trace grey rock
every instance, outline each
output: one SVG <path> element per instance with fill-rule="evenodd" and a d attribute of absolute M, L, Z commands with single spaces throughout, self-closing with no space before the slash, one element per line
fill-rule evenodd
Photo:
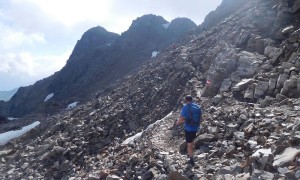
<path fill-rule="evenodd" d="M 242 81 L 232 87 L 232 91 L 238 91 L 245 90 L 249 84 L 251 84 L 255 81 L 252 79 L 243 79 Z"/>
<path fill-rule="evenodd" d="M 248 89 L 245 91 L 244 98 L 249 99 L 253 99 L 254 97 L 254 89 L 248 88 L 250 89 Z"/>
<path fill-rule="evenodd" d="M 296 0 L 293 6 L 293 13 L 296 13 L 300 8 L 300 0 Z"/>
<path fill-rule="evenodd" d="M 151 180 L 154 176 L 153 172 L 150 170 L 148 171 L 142 175 L 142 179 L 145 180 Z"/>
<path fill-rule="evenodd" d="M 281 89 L 282 88 L 284 83 L 288 78 L 288 74 L 283 73 L 285 74 L 280 74 L 278 78 L 276 87 L 277 89 Z"/>
<path fill-rule="evenodd" d="M 276 100 L 279 101 L 281 101 L 287 98 L 287 97 L 281 94 L 277 94 L 276 96 Z"/>
<path fill-rule="evenodd" d="M 277 166 L 281 167 L 286 166 L 291 162 L 289 161 L 292 161 L 295 156 L 296 155 L 300 153 L 300 147 L 290 147 L 286 149 L 282 153 L 275 156 L 273 166 Z"/>
<path fill-rule="evenodd" d="M 292 77 L 292 78 L 284 82 L 283 88 L 282 88 L 280 93 L 286 96 L 291 97 L 292 97 L 298 94 L 299 93 L 297 88 L 298 82 L 297 84 L 298 80 L 296 77 Z"/>
<path fill-rule="evenodd" d="M 114 175 L 108 175 L 106 178 L 106 180 L 122 180 L 122 178 L 118 176 Z"/>
<path fill-rule="evenodd" d="M 227 78 L 229 79 L 224 79 L 224 80 L 221 85 L 220 90 L 221 93 L 224 92 L 230 91 L 229 90 L 232 84 L 231 79 Z"/>
<path fill-rule="evenodd" d="M 214 105 L 219 104 L 223 97 L 223 96 L 219 94 L 213 97 L 213 103 L 216 104 Z"/>
<path fill-rule="evenodd" d="M 59 169 L 61 171 L 66 171 L 71 167 L 71 163 L 67 160 L 65 160 L 61 165 Z"/>
<path fill-rule="evenodd" d="M 297 170 L 295 174 L 295 178 L 300 179 L 300 170 Z"/>
<path fill-rule="evenodd" d="M 88 180 L 99 180 L 99 176 L 98 178 L 97 176 L 93 174 L 89 174 L 88 176 Z"/>
<path fill-rule="evenodd" d="M 276 62 L 277 60 L 283 53 L 284 52 L 282 48 L 276 48 L 271 46 L 267 46 L 265 49 L 264 54 L 271 59 L 269 60 L 272 64 Z"/>
<path fill-rule="evenodd" d="M 195 142 L 195 148 L 201 147 L 199 146 L 205 142 L 212 142 L 217 140 L 218 139 L 214 136 L 216 135 L 210 134 L 202 134 L 200 135 L 196 138 L 194 142 Z"/>
<path fill-rule="evenodd" d="M 289 39 L 291 42 L 295 43 L 296 42 L 300 42 L 300 29 L 297 30 L 291 34 L 290 38 Z"/>
<path fill-rule="evenodd" d="M 167 180 L 187 180 L 189 179 L 183 176 L 178 172 L 177 171 L 173 171 L 169 173 L 167 177 Z"/>
<path fill-rule="evenodd" d="M 234 137 L 239 140 L 243 140 L 245 135 L 244 132 L 234 132 Z"/>

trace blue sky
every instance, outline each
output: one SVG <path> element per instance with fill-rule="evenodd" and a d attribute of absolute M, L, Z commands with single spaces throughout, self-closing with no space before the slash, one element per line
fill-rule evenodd
<path fill-rule="evenodd" d="M 0 90 L 9 90 L 21 86 L 32 84 L 36 81 L 48 76 L 61 69 L 65 64 L 73 48 L 84 32 L 91 28 L 99 25 L 112 32 L 121 33 L 127 30 L 133 20 L 145 14 L 154 14 L 163 16 L 168 21 L 178 17 L 187 17 L 194 21 L 198 25 L 203 21 L 206 15 L 220 4 L 222 0 L 211 0 L 207 1 L 193 0 L 130 0 L 128 1 L 120 0 L 22 0 L 6 0 L 0 2 Z"/>

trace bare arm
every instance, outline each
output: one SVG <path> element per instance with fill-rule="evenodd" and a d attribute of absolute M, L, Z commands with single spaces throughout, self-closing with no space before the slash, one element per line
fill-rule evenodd
<path fill-rule="evenodd" d="M 179 125 L 185 122 L 185 120 L 183 116 L 180 116 L 178 122 L 177 120 L 176 125 Z"/>

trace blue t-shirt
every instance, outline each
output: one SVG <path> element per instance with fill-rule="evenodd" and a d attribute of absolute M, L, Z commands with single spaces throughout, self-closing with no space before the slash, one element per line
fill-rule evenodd
<path fill-rule="evenodd" d="M 192 104 L 185 104 L 182 109 L 181 114 L 185 119 L 190 118 L 191 118 L 190 116 L 190 112 L 189 112 L 191 109 L 192 113 L 193 117 L 191 117 L 195 120 L 201 119 L 202 112 L 201 111 L 201 107 L 195 103 L 190 103 Z M 200 126 L 193 126 L 189 125 L 186 123 L 184 123 L 185 129 L 187 131 L 193 132 L 197 132 L 199 130 Z"/>

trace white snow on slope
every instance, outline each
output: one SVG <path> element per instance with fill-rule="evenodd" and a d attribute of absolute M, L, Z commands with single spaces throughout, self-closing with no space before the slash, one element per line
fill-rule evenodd
<path fill-rule="evenodd" d="M 161 25 L 166 29 L 168 28 L 171 23 L 167 23 L 165 24 Z"/>
<path fill-rule="evenodd" d="M 135 135 L 130 137 L 125 140 L 122 144 L 131 144 L 133 145 L 135 141 L 139 140 L 142 135 L 144 131 L 143 131 L 141 132 L 140 132 L 136 134 Z M 158 120 L 152 124 L 151 124 L 147 127 L 145 131 L 147 131 L 151 129 L 157 124 L 165 120 L 165 119 L 173 114 L 173 111 L 171 112 L 162 119 L 160 120 Z"/>
<path fill-rule="evenodd" d="M 152 53 L 152 57 L 150 58 L 155 58 L 159 52 L 157 51 L 153 51 Z"/>
<path fill-rule="evenodd" d="M 11 121 L 16 120 L 18 120 L 18 118 L 8 117 L 7 119 Z"/>
<path fill-rule="evenodd" d="M 50 93 L 52 94 L 47 95 L 44 101 L 45 102 L 52 98 L 54 95 L 54 93 Z"/>
<path fill-rule="evenodd" d="M 25 126 L 20 130 L 10 131 L 3 133 L 0 134 L 0 145 L 4 145 L 5 144 L 12 139 L 16 138 L 21 136 L 32 129 L 33 128 L 40 124 L 40 122 L 38 121 L 35 122 L 27 126 Z"/>
<path fill-rule="evenodd" d="M 75 108 L 77 106 L 78 102 L 74 102 L 70 104 L 69 104 L 67 108 L 65 109 L 68 110 Z"/>

